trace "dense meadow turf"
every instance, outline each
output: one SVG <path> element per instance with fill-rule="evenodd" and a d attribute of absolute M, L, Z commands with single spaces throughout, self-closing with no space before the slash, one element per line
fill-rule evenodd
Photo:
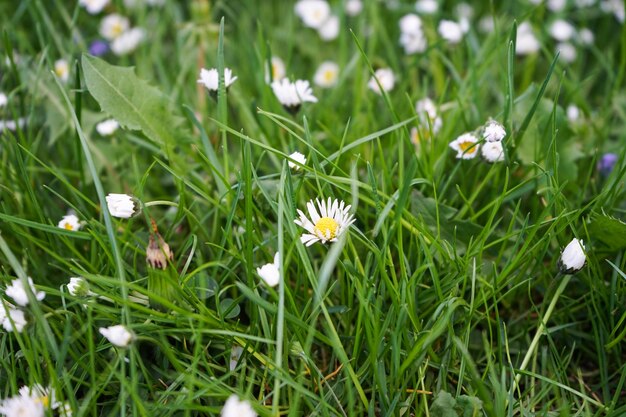
<path fill-rule="evenodd" d="M 483 1 L 425 0 L 189 0 L 0 1 L 0 266 L 0 415 L 13 416 L 403 416 L 626 416 L 626 191 L 626 33 L 623 2 L 616 0 Z"/>

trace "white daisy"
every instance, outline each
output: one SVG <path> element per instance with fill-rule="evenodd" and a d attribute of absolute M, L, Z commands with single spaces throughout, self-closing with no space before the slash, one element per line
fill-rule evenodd
<path fill-rule="evenodd" d="M 54 71 L 57 76 L 63 82 L 67 82 L 69 78 L 70 69 L 68 61 L 64 59 L 60 59 L 56 61 L 55 62 L 54 67 Z"/>
<path fill-rule="evenodd" d="M 404 49 L 406 54 L 408 55 L 424 51 L 427 46 L 427 40 L 424 33 L 421 19 L 416 14 L 409 14 L 402 17 L 399 22 L 400 29 L 401 33 L 400 38 L 400 44 Z"/>
<path fill-rule="evenodd" d="M 567 2 L 567 0 L 548 0 L 547 5 L 548 9 L 552 11 L 553 12 L 558 12 L 562 11 L 565 7 Z"/>
<path fill-rule="evenodd" d="M 10 285 L 6 288 L 5 292 L 7 296 L 11 297 L 18 305 L 23 307 L 29 304 L 29 300 L 25 288 L 21 279 L 13 279 Z M 46 294 L 42 291 L 37 292 L 34 286 L 32 278 L 28 276 L 27 280 L 31 291 L 37 300 L 40 301 L 44 299 Z"/>
<path fill-rule="evenodd" d="M 503 146 L 501 141 L 497 141 L 493 142 L 488 142 L 484 143 L 481 147 L 481 153 L 484 159 L 488 162 L 492 163 L 504 161 L 504 153 Z"/>
<path fill-rule="evenodd" d="M 337 38 L 340 28 L 340 21 L 337 15 L 332 15 L 317 29 L 319 35 L 322 40 L 327 41 L 331 41 Z"/>
<path fill-rule="evenodd" d="M 228 398 L 221 411 L 221 417 L 256 417 L 257 414 L 252 407 L 248 401 L 244 400 L 240 400 L 237 395 L 233 394 Z"/>
<path fill-rule="evenodd" d="M 562 272 L 569 274 L 572 274 L 580 270 L 584 266 L 586 259 L 585 251 L 586 249 L 582 240 L 574 238 L 563 250 L 559 261 L 559 266 Z"/>
<path fill-rule="evenodd" d="M 105 16 L 101 21 L 99 31 L 100 35 L 106 39 L 110 41 L 114 40 L 128 30 L 130 26 L 129 19 L 116 13 Z"/>
<path fill-rule="evenodd" d="M 9 311 L 5 311 L 4 307 L 0 302 L 0 317 L 2 325 L 5 330 L 9 332 L 16 331 L 19 333 L 21 333 L 27 324 L 24 311 L 18 309 L 7 307 Z"/>
<path fill-rule="evenodd" d="M 351 206 L 345 206 L 345 203 L 336 199 L 334 201 L 329 197 L 326 202 L 315 199 L 319 210 L 319 215 L 313 200 L 309 201 L 307 205 L 308 212 L 310 219 L 299 209 L 297 211 L 300 217 L 293 221 L 304 229 L 310 233 L 304 233 L 301 237 L 301 242 L 307 246 L 309 246 L 318 241 L 322 243 L 333 242 L 340 236 L 353 224 L 355 220 L 353 215 L 349 213 Z"/>
<path fill-rule="evenodd" d="M 8 98 L 6 94 L 2 92 L 0 92 L 0 108 L 5 107 L 8 103 Z"/>
<path fill-rule="evenodd" d="M 572 104 L 569 104 L 566 110 L 566 113 L 567 117 L 570 122 L 577 122 L 580 117 L 580 110 L 576 105 Z"/>
<path fill-rule="evenodd" d="M 323 0 L 299 0 L 295 6 L 295 12 L 303 22 L 305 26 L 318 29 L 325 23 L 330 16 L 330 7 L 327 1 Z"/>
<path fill-rule="evenodd" d="M 110 214 L 115 217 L 122 218 L 129 218 L 133 216 L 139 210 L 138 204 L 136 204 L 136 199 L 129 195 L 125 194 L 121 194 L 110 193 L 106 197 L 107 206 Z"/>
<path fill-rule="evenodd" d="M 594 33 L 588 28 L 583 28 L 581 29 L 580 29 L 577 35 L 577 39 L 581 44 L 586 46 L 591 45 L 594 43 L 595 37 Z"/>
<path fill-rule="evenodd" d="M 415 5 L 415 8 L 417 12 L 424 14 L 433 14 L 437 12 L 439 7 L 438 1 L 434 0 L 418 0 Z"/>
<path fill-rule="evenodd" d="M 313 79 L 313 82 L 320 87 L 325 88 L 329 88 L 336 85 L 338 79 L 339 73 L 339 66 L 335 62 L 331 61 L 325 61 L 321 63 L 316 72 Z"/>
<path fill-rule="evenodd" d="M 134 28 L 124 32 L 113 40 L 110 47 L 112 52 L 116 55 L 121 56 L 126 55 L 134 51 L 144 38 L 145 37 L 145 33 L 144 29 L 140 28 Z"/>
<path fill-rule="evenodd" d="M 570 23 L 562 19 L 557 19 L 550 25 L 549 32 L 552 37 L 556 40 L 562 42 L 567 41 L 573 38 L 576 34 L 576 30 L 574 26 Z"/>
<path fill-rule="evenodd" d="M 382 91 L 388 92 L 388 91 L 392 90 L 395 84 L 395 76 L 393 72 L 390 68 L 381 68 L 376 70 L 373 77 L 371 77 L 368 83 L 368 87 L 377 94 L 382 95 Z"/>
<path fill-rule="evenodd" d="M 69 214 L 62 217 L 58 224 L 58 227 L 66 230 L 75 231 L 79 230 L 81 227 L 81 225 L 77 216 L 73 214 Z"/>
<path fill-rule="evenodd" d="M 363 4 L 361 0 L 348 0 L 345 4 L 345 10 L 347 15 L 351 16 L 355 16 L 361 13 L 361 12 L 363 8 Z"/>
<path fill-rule="evenodd" d="M 556 45 L 556 50 L 560 53 L 559 56 L 565 63 L 570 63 L 576 60 L 577 54 L 577 49 L 572 43 L 568 42 L 563 42 Z"/>
<path fill-rule="evenodd" d="M 399 25 L 401 33 L 407 33 L 422 32 L 423 26 L 422 21 L 418 15 L 412 13 L 404 16 L 399 20 Z"/>
<path fill-rule="evenodd" d="M 438 133 L 442 126 L 442 119 L 438 114 L 438 110 L 436 105 L 430 98 L 426 97 L 416 102 L 416 112 L 424 129 L 432 129 L 433 134 Z"/>
<path fill-rule="evenodd" d="M 215 67 L 209 70 L 202 68 L 200 74 L 200 79 L 197 80 L 198 83 L 203 85 L 211 92 L 217 92 L 219 85 L 219 76 L 218 71 Z M 231 69 L 227 68 L 224 68 L 224 85 L 226 89 L 237 80 L 237 76 L 233 77 Z"/>
<path fill-rule="evenodd" d="M 284 63 L 280 57 L 272 56 L 270 60 L 271 68 L 267 68 L 267 64 L 266 63 L 265 78 L 265 82 L 268 83 L 271 81 L 281 80 L 286 77 L 286 68 Z M 271 71 L 271 80 L 270 79 L 270 69 Z"/>
<path fill-rule="evenodd" d="M 522 22 L 517 29 L 516 42 L 516 55 L 526 55 L 531 54 L 537 52 L 540 48 L 540 43 L 535 35 L 531 25 L 527 22 Z"/>
<path fill-rule="evenodd" d="M 119 127 L 119 123 L 114 119 L 108 119 L 101 122 L 96 125 L 96 131 L 102 136 L 109 136 L 113 134 Z"/>
<path fill-rule="evenodd" d="M 91 14 L 98 14 L 108 5 L 110 0 L 79 0 L 79 5 L 85 7 L 86 11 Z"/>
<path fill-rule="evenodd" d="M 272 82 L 271 86 L 274 93 L 283 106 L 292 111 L 296 111 L 303 102 L 317 102 L 318 100 L 313 94 L 308 81 L 302 80 L 297 80 L 294 82 L 289 81 L 289 79 L 285 78 L 280 81 L 276 80 Z"/>
<path fill-rule="evenodd" d="M 487 124 L 484 129 L 483 134 L 483 138 L 488 142 L 497 142 L 502 140 L 506 135 L 506 131 L 502 125 L 494 120 L 490 120 Z"/>
<path fill-rule="evenodd" d="M 116 325 L 105 328 L 99 328 L 99 332 L 112 344 L 118 347 L 127 347 L 131 343 L 134 338 L 133 333 L 128 330 L 125 326 L 121 325 Z"/>
<path fill-rule="evenodd" d="M 296 171 L 300 169 L 300 165 L 305 165 L 306 163 L 306 157 L 301 153 L 296 151 L 289 155 L 290 160 L 288 162 L 288 166 L 292 169 L 296 170 Z"/>
<path fill-rule="evenodd" d="M 479 147 L 478 143 L 478 139 L 474 133 L 465 133 L 453 141 L 449 143 L 449 147 L 458 152 L 457 153 L 456 158 L 459 159 L 472 159 L 476 157 L 478 153 Z"/>
<path fill-rule="evenodd" d="M 459 43 L 462 39 L 465 32 L 464 28 L 461 24 L 454 21 L 443 19 L 445 20 L 441 20 L 438 26 L 438 32 L 442 38 L 444 38 L 447 42 L 451 44 L 455 44 Z"/>
<path fill-rule="evenodd" d="M 261 267 L 257 268 L 257 272 L 261 278 L 268 286 L 273 287 L 279 284 L 280 279 L 280 275 L 279 271 L 280 267 L 280 256 L 278 252 L 274 256 L 274 262 L 266 264 Z"/>
<path fill-rule="evenodd" d="M 17 395 L 3 400 L 0 404 L 0 414 L 9 417 L 44 417 L 45 410 L 43 402 L 29 395 Z"/>

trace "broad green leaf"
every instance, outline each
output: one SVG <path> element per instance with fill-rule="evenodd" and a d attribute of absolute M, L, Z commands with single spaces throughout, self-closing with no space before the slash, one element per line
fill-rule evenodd
<path fill-rule="evenodd" d="M 157 88 L 149 85 L 145 80 L 139 78 L 130 67 L 113 66 L 100 59 L 87 55 L 82 55 L 82 63 L 87 89 L 100 105 L 103 111 L 108 113 L 119 122 L 122 127 L 133 130 L 140 130 L 149 138 L 164 147 L 165 153 L 169 157 L 173 148 L 177 143 L 175 132 L 177 127 L 183 122 L 182 118 L 177 116 L 173 106 L 168 97 Z"/>
<path fill-rule="evenodd" d="M 456 402 L 452 395 L 444 391 L 440 391 L 437 395 L 429 410 L 431 417 L 459 417 L 455 409 L 456 405 Z"/>
<path fill-rule="evenodd" d="M 620 250 L 626 248 L 626 224 L 618 219 L 604 215 L 598 215 L 590 222 L 588 229 L 592 238 L 600 241 L 606 245 L 611 250 Z"/>

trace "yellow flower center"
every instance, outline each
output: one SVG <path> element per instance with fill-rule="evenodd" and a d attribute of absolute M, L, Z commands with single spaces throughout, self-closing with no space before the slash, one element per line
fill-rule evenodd
<path fill-rule="evenodd" d="M 114 37 L 116 37 L 120 35 L 123 31 L 123 28 L 121 24 L 120 23 L 116 23 L 112 25 L 112 32 Z"/>
<path fill-rule="evenodd" d="M 315 223 L 314 230 L 318 236 L 322 236 L 327 239 L 334 239 L 337 235 L 337 233 L 339 226 L 338 222 L 332 218 L 328 217 L 322 217 Z"/>
<path fill-rule="evenodd" d="M 324 77 L 325 81 L 330 82 L 334 79 L 334 75 L 333 71 L 327 70 L 326 72 L 325 70 Z"/>
<path fill-rule="evenodd" d="M 45 408 L 47 409 L 50 405 L 50 400 L 48 395 L 44 395 L 37 398 L 37 401 L 41 402 L 44 407 Z"/>
<path fill-rule="evenodd" d="M 69 231 L 73 230 L 73 226 L 69 223 L 65 223 L 64 228 L 67 230 L 71 230 Z"/>
<path fill-rule="evenodd" d="M 459 148 L 464 152 L 468 154 L 472 154 L 476 152 L 477 148 L 475 145 L 475 143 L 470 141 L 465 141 L 467 142 L 462 142 L 459 144 Z"/>

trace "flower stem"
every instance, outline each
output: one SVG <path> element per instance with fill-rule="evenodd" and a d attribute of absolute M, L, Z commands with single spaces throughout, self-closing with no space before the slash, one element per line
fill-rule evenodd
<path fill-rule="evenodd" d="M 525 356 L 519 369 L 519 371 L 524 371 L 528 365 L 538 346 L 539 341 L 545 330 L 547 322 L 548 322 L 562 293 L 571 279 L 572 275 L 566 275 L 561 282 L 554 295 L 550 304 L 547 309 L 543 318 L 540 323 L 536 333 Z M 515 387 L 517 387 L 523 373 L 518 372 L 515 379 Z M 560 274 L 560 272 L 557 276 L 557 280 Z"/>

